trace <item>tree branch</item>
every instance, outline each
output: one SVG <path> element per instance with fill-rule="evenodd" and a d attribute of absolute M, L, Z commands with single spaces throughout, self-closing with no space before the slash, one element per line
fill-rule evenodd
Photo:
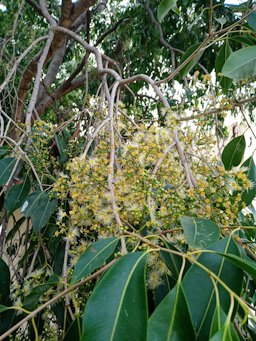
<path fill-rule="evenodd" d="M 86 0 L 88 1 L 82 0 L 80 0 L 76 2 L 75 1 L 74 5 L 71 18 L 73 23 L 76 20 L 81 13 L 85 12 L 91 7 L 96 4 L 97 0 Z"/>
<path fill-rule="evenodd" d="M 225 106 L 221 108 L 215 108 L 196 114 L 191 115 L 187 117 L 181 117 L 180 116 L 179 121 L 187 121 L 210 115 L 212 115 L 216 113 L 220 113 L 226 110 L 231 110 L 235 108 L 251 102 L 256 102 L 256 96 L 254 96 L 252 97 L 238 101 L 235 101 L 231 106 L 231 108 L 225 109 Z"/>
<path fill-rule="evenodd" d="M 48 301 L 36 309 L 20 321 L 6 332 L 0 336 L 0 341 L 2 341 L 8 336 L 18 329 L 21 326 L 28 321 L 33 318 L 39 313 L 43 310 L 57 301 L 69 293 L 73 291 L 88 282 L 96 278 L 112 266 L 116 261 L 116 258 L 109 263 L 93 274 L 82 280 L 80 282 L 73 285 L 67 289 L 62 292 L 58 294 Z"/>
<path fill-rule="evenodd" d="M 152 10 L 151 9 L 149 5 L 149 0 L 145 0 L 145 7 L 148 12 L 153 23 L 157 28 L 159 32 L 159 37 L 160 41 L 163 45 L 164 46 L 168 48 L 171 54 L 171 56 L 173 71 L 175 68 L 175 53 L 173 48 L 164 38 L 163 30 L 161 24 L 156 20 Z"/>
<path fill-rule="evenodd" d="M 25 0 L 26 3 L 33 7 L 38 14 L 43 17 L 44 17 L 44 15 L 39 5 L 33 0 Z"/>

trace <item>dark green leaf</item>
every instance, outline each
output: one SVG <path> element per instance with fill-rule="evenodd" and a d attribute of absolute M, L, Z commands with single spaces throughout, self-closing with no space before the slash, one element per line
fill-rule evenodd
<path fill-rule="evenodd" d="M 46 192 L 37 191 L 29 195 L 21 208 L 21 212 L 27 217 L 31 217 L 32 222 L 35 233 L 39 234 L 39 232 L 48 222 L 51 216 L 54 212 L 57 206 L 57 200 L 50 198 L 48 193 Z"/>
<path fill-rule="evenodd" d="M 147 341 L 191 341 L 195 339 L 194 332 L 187 304 L 181 284 L 177 282 L 177 284 L 161 302 L 153 313 L 149 320 L 148 326 L 148 330 Z M 186 326 L 184 329 L 184 325 Z"/>
<path fill-rule="evenodd" d="M 54 250 L 54 263 L 53 267 L 54 273 L 60 276 L 62 275 L 63 264 L 65 253 L 65 243 L 64 241 L 60 241 L 58 246 L 56 250 L 55 252 Z"/>
<path fill-rule="evenodd" d="M 4 259 L 0 258 L 0 304 L 5 304 L 7 299 L 8 299 L 10 292 L 10 274 L 9 269 L 7 265 L 3 260 Z"/>
<path fill-rule="evenodd" d="M 232 167 L 234 167 L 238 166 L 241 162 L 243 158 L 246 145 L 244 135 L 242 135 L 235 138 L 228 143 L 225 147 L 222 153 L 222 161 L 226 170 L 231 170 Z"/>
<path fill-rule="evenodd" d="M 253 37 L 249 35 L 250 36 L 230 36 L 230 38 L 229 39 L 240 43 L 240 44 L 248 46 L 254 46 L 255 44 L 254 38 Z"/>
<path fill-rule="evenodd" d="M 195 264 L 193 264 L 185 275 L 183 282 L 183 286 L 189 309 L 192 317 L 192 321 L 197 335 L 198 341 L 204 341 L 209 339 L 210 330 L 216 306 L 215 291 L 212 281 L 208 274 L 202 269 Z M 218 254 L 204 253 L 196 260 L 212 272 L 216 274 L 229 288 L 237 294 L 240 295 L 243 281 L 243 271 Z M 238 248 L 232 238 L 225 238 L 211 245 L 208 249 L 224 254 L 228 253 L 231 254 L 240 255 Z M 230 297 L 226 290 L 219 284 L 217 285 L 222 309 L 227 313 L 230 305 Z"/>
<path fill-rule="evenodd" d="M 198 52 L 196 56 L 181 69 L 179 74 L 181 78 L 184 78 L 197 63 L 201 57 L 203 53 L 203 51 L 199 52 Z M 180 61 L 180 66 L 184 62 L 197 50 L 200 45 L 201 44 L 194 44 L 188 48 L 182 57 Z"/>
<path fill-rule="evenodd" d="M 241 269 L 248 273 L 249 274 L 256 280 L 256 262 L 248 259 L 242 259 L 241 257 L 234 255 L 226 253 L 226 254 L 221 253 L 217 253 L 226 258 Z"/>
<path fill-rule="evenodd" d="M 68 157 L 67 152 L 67 145 L 62 135 L 55 135 L 55 139 L 58 149 L 60 156 L 60 160 L 61 164 L 64 164 L 67 160 Z"/>
<path fill-rule="evenodd" d="M 222 46 L 216 58 L 215 65 L 215 67 L 217 75 L 221 72 L 223 66 L 229 56 L 232 52 L 232 50 L 227 40 L 225 42 Z M 218 79 L 222 88 L 224 91 L 229 89 L 232 83 L 232 80 L 229 78 L 221 76 L 218 76 Z"/>
<path fill-rule="evenodd" d="M 81 341 L 132 341 L 130 340 L 142 341 L 146 341 L 147 319 L 147 306 L 145 280 L 145 271 L 146 253 L 137 252 L 125 255 L 115 264 L 108 271 L 100 281 L 94 290 L 86 305 L 84 312 L 83 325 L 83 335 Z"/>
<path fill-rule="evenodd" d="M 9 153 L 10 151 L 11 150 L 7 147 L 3 146 L 4 147 L 0 147 L 0 157 L 1 157 Z"/>
<path fill-rule="evenodd" d="M 240 80 L 253 77 L 256 75 L 256 46 L 249 46 L 251 47 L 246 47 L 232 53 L 227 60 L 224 65 L 222 70 L 222 74 L 226 77 L 233 79 Z"/>
<path fill-rule="evenodd" d="M 179 275 L 182 264 L 182 257 L 179 256 L 169 252 L 161 250 L 160 253 L 160 255 L 164 261 L 171 272 L 173 277 L 177 280 Z M 180 251 L 176 248 L 176 247 L 169 243 L 165 242 L 165 248 L 178 252 Z M 186 266 L 184 272 L 184 273 L 188 270 L 189 266 L 188 262 L 186 260 Z"/>
<path fill-rule="evenodd" d="M 248 170 L 245 172 L 248 178 L 253 184 L 254 185 L 253 188 L 250 189 L 243 192 L 241 198 L 243 203 L 244 202 L 245 202 L 247 206 L 251 204 L 256 195 L 256 167 L 253 158 L 253 156 L 252 156 L 246 160 L 243 164 L 242 166 L 247 167 L 248 167 Z"/>
<path fill-rule="evenodd" d="M 220 230 L 217 224 L 216 224 L 210 220 L 184 216 L 180 219 L 184 232 L 186 239 L 188 243 L 191 248 L 197 248 L 204 249 L 218 240 L 220 236 Z"/>
<path fill-rule="evenodd" d="M 79 330 L 80 330 L 80 326 L 79 326 L 81 322 L 79 316 L 77 316 L 73 322 L 71 324 L 66 333 L 63 341 L 80 341 Z"/>
<path fill-rule="evenodd" d="M 8 180 L 13 171 L 17 161 L 15 158 L 9 157 L 8 158 L 4 158 L 0 160 L 0 185 L 4 185 Z"/>
<path fill-rule="evenodd" d="M 211 337 L 209 341 L 240 341 L 240 339 L 231 323 L 225 323 L 219 331 Z"/>
<path fill-rule="evenodd" d="M 1 335 L 11 328 L 15 323 L 19 322 L 20 318 L 20 314 L 18 317 L 17 315 L 17 311 L 16 311 L 13 309 L 8 309 L 7 311 L 3 311 L 0 315 L 0 335 Z"/>
<path fill-rule="evenodd" d="M 250 14 L 248 18 L 248 24 L 250 27 L 251 28 L 255 31 L 256 31 L 256 13 L 254 12 Z"/>
<path fill-rule="evenodd" d="M 35 310 L 39 302 L 40 297 L 52 287 L 59 283 L 59 277 L 56 275 L 51 275 L 47 282 L 39 285 L 39 286 L 33 288 L 27 296 L 25 296 L 23 306 L 24 304 L 25 309 L 31 311 Z"/>
<path fill-rule="evenodd" d="M 10 309 L 11 308 L 0 304 L 0 313 L 1 313 Z"/>
<path fill-rule="evenodd" d="M 228 323 L 226 314 L 225 314 L 220 305 L 217 305 L 215 311 L 211 327 L 210 337 L 211 336 L 210 340 L 216 340 L 226 341 L 226 339 L 222 337 L 226 335 L 228 335 L 227 336 L 227 340 L 235 341 L 239 341 L 239 339 L 235 331 L 234 327 L 230 322 Z M 224 331 L 223 329 L 225 326 L 226 330 Z M 231 337 L 231 339 L 228 338 L 229 337 Z M 226 327 L 225 325 L 226 322 Z"/>
<path fill-rule="evenodd" d="M 226 315 L 221 308 L 221 306 L 220 305 L 216 305 L 216 308 L 213 317 L 212 323 L 211 325 L 210 336 L 212 336 L 218 332 L 224 324 L 226 320 Z"/>
<path fill-rule="evenodd" d="M 171 10 L 173 11 L 177 14 L 179 14 L 179 11 L 177 7 L 177 0 L 162 0 L 162 1 L 159 5 L 157 11 L 157 18 L 160 23 L 162 22 L 165 17 Z"/>
<path fill-rule="evenodd" d="M 14 238 L 15 234 L 16 234 L 20 227 L 24 222 L 26 219 L 25 217 L 21 217 L 15 224 L 7 235 L 6 240 L 7 241 L 8 241 Z"/>
<path fill-rule="evenodd" d="M 120 239 L 114 238 L 105 238 L 107 239 L 102 239 L 93 244 L 87 248 L 85 252 L 79 258 L 74 270 L 74 275 L 72 281 L 73 284 L 77 282 L 84 277 L 88 276 L 90 274 L 95 270 L 104 264 L 108 258 L 112 255 Z"/>
<path fill-rule="evenodd" d="M 13 211 L 21 206 L 26 198 L 30 191 L 30 182 L 28 177 L 26 177 L 24 181 L 21 184 L 13 185 L 8 192 L 7 195 L 5 203 L 5 207 L 9 214 L 13 212 Z"/>
<path fill-rule="evenodd" d="M 66 325 L 67 329 L 72 323 L 72 320 L 69 314 L 67 314 L 65 315 L 66 306 L 65 305 L 65 300 L 62 300 L 56 303 L 51 307 L 56 317 L 57 322 L 60 327 L 64 329 Z M 73 341 L 75 341 L 74 339 Z M 80 341 L 79 339 L 78 341 Z"/>

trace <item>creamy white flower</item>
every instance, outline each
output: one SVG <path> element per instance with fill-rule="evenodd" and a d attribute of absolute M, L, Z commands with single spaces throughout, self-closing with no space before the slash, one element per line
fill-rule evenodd
<path fill-rule="evenodd" d="M 67 216 L 66 212 L 64 210 L 60 209 L 59 209 L 57 213 L 57 221 L 61 222 L 63 219 L 63 218 Z"/>

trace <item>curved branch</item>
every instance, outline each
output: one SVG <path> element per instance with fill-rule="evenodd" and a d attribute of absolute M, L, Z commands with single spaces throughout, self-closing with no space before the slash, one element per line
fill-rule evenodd
<path fill-rule="evenodd" d="M 34 47 L 36 45 L 43 40 L 48 39 L 49 36 L 47 35 L 37 38 L 35 41 L 34 40 L 31 44 L 20 56 L 15 62 L 12 68 L 2 84 L 0 86 L 0 93 L 1 93 L 10 80 L 14 73 L 16 72 L 17 68 L 21 62 L 25 57 Z"/>
<path fill-rule="evenodd" d="M 44 17 L 44 15 L 39 5 L 33 0 L 25 0 L 25 2 L 35 9 L 35 10 L 40 16 Z"/>
<path fill-rule="evenodd" d="M 69 30 L 62 27 L 57 26 L 52 28 L 53 31 L 59 31 L 69 35 L 78 42 L 88 51 L 94 54 L 96 59 L 97 67 L 99 73 L 102 77 L 106 74 L 113 76 L 119 85 L 124 85 L 141 80 L 152 86 L 153 89 L 160 99 L 165 109 L 167 110 L 170 108 L 169 104 L 167 100 L 158 86 L 153 80 L 153 79 L 146 75 L 140 74 L 124 79 L 114 70 L 108 68 L 104 68 L 102 60 L 103 56 L 96 47 L 92 46 L 86 42 L 79 36 L 73 32 Z M 194 178 L 189 166 L 189 163 L 178 138 L 177 129 L 174 129 L 174 141 L 182 163 L 185 171 L 189 186 L 192 187 L 196 186 L 196 181 Z"/>
<path fill-rule="evenodd" d="M 43 70 L 43 66 L 47 57 L 52 41 L 54 36 L 53 32 L 50 32 L 49 35 L 48 39 L 41 56 L 38 63 L 37 68 L 37 72 L 34 86 L 30 101 L 26 115 L 26 119 L 25 121 L 26 127 L 26 131 L 29 135 L 31 132 L 31 120 L 33 112 L 35 107 L 39 89 L 42 71 Z"/>
<path fill-rule="evenodd" d="M 174 49 L 164 38 L 163 30 L 161 25 L 156 19 L 149 5 L 149 0 L 145 0 L 145 7 L 148 12 L 153 23 L 157 28 L 159 32 L 159 38 L 161 43 L 170 50 L 173 69 L 174 70 L 175 68 L 175 54 Z"/>

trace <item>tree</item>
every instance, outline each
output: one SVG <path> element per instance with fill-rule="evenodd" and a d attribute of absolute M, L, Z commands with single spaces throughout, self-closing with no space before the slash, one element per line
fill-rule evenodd
<path fill-rule="evenodd" d="M 139 340 L 254 340 L 256 335 L 255 304 L 255 211 L 253 203 L 256 193 L 256 171 L 253 155 L 244 160 L 248 149 L 245 133 L 249 129 L 253 135 L 256 63 L 256 27 L 255 6 L 251 0 L 239 5 L 227 5 L 222 1 L 153 0 L 129 1 L 64 0 L 60 1 L 11 0 L 0 2 L 6 8 L 0 11 L 1 28 L 0 101 L 0 184 L 1 188 L 0 283 L 0 339 L 35 340 Z M 229 131 L 225 119 L 226 114 L 243 118 L 239 133 Z"/>

